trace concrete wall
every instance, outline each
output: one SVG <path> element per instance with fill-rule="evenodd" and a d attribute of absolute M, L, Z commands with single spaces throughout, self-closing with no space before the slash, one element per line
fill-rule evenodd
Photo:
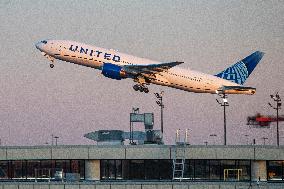
<path fill-rule="evenodd" d="M 88 160 L 97 159 L 173 159 L 175 151 L 175 146 L 158 145 L 124 146 L 120 145 L 114 146 L 93 146 L 46 146 L 24 147 L 6 147 L 4 146 L 0 147 L 0 160 L 10 160 L 33 159 L 84 159 Z M 197 146 L 187 146 L 185 151 L 186 159 L 225 159 L 270 160 L 284 160 L 284 146 L 279 147 L 273 146 Z"/>
<path fill-rule="evenodd" d="M 86 180 L 100 180 L 100 160 L 86 160 L 85 163 L 85 174 Z"/>
<path fill-rule="evenodd" d="M 255 189 L 284 189 L 284 183 L 262 183 L 258 184 L 254 182 L 254 183 L 219 183 L 213 182 L 215 183 L 207 182 L 184 182 L 180 183 L 172 182 L 168 183 L 164 182 L 146 183 L 134 183 L 120 182 L 114 183 L 108 182 L 106 183 L 91 182 L 87 183 L 0 183 L 0 189 L 248 189 L 246 188 Z"/>

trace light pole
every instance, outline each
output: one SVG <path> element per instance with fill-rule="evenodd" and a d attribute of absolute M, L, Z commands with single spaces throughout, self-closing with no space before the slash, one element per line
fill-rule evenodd
<path fill-rule="evenodd" d="M 59 137 L 58 136 L 54 136 L 54 134 L 52 134 L 51 137 L 52 137 L 51 144 L 53 147 L 54 143 L 54 138 L 55 140 L 55 144 L 57 147 L 57 141 Z"/>
<path fill-rule="evenodd" d="M 282 106 L 281 101 L 281 99 L 278 93 L 278 92 L 274 95 L 270 95 L 270 96 L 276 103 L 276 107 L 272 106 L 272 104 L 270 103 L 268 103 L 269 106 L 276 110 L 277 114 L 276 120 L 277 124 L 277 146 L 279 146 L 279 109 L 281 109 L 281 104 Z"/>
<path fill-rule="evenodd" d="M 164 107 L 163 100 L 163 95 L 164 91 L 159 92 L 161 93 L 154 93 L 156 97 L 158 100 L 157 102 L 156 100 L 157 105 L 161 107 L 161 132 L 163 135 L 163 111 Z"/>
<path fill-rule="evenodd" d="M 222 107 L 223 105 L 224 117 L 224 145 L 227 145 L 226 136 L 226 106 L 230 106 L 229 105 L 227 98 L 227 96 L 225 93 L 218 95 L 221 96 L 222 100 L 223 98 L 223 102 L 221 102 L 217 99 L 216 98 L 217 103 L 221 105 Z"/>
<path fill-rule="evenodd" d="M 54 143 L 54 135 L 52 134 L 51 136 L 52 138 L 51 144 L 53 147 Z"/>
<path fill-rule="evenodd" d="M 55 140 L 55 144 L 57 147 L 57 142 L 59 137 L 58 136 L 54 136 Z"/>
<path fill-rule="evenodd" d="M 265 141 L 269 138 L 266 137 L 262 137 L 263 141 L 263 145 L 265 145 Z"/>
<path fill-rule="evenodd" d="M 209 136 L 211 137 L 217 137 L 217 135 L 215 134 L 210 134 Z M 215 145 L 215 139 L 216 138 L 213 138 L 213 142 L 214 142 L 213 144 Z"/>

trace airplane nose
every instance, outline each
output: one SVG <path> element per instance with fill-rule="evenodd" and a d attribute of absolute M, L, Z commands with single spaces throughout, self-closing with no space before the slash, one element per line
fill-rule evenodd
<path fill-rule="evenodd" d="M 38 50 L 42 51 L 42 46 L 43 46 L 42 42 L 37 42 L 35 45 Z"/>
<path fill-rule="evenodd" d="M 44 45 L 45 45 L 49 42 L 47 40 L 43 40 L 39 42 L 38 42 L 35 44 L 36 48 L 40 50 L 40 51 L 44 51 Z"/>

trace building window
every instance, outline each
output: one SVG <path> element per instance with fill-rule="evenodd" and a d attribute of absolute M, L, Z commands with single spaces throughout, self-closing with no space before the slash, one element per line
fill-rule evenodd
<path fill-rule="evenodd" d="M 159 163 L 160 179 L 163 180 L 170 180 L 172 179 L 173 169 L 172 164 L 172 160 L 159 160 L 158 159 Z"/>
<path fill-rule="evenodd" d="M 268 180 L 273 181 L 282 181 L 283 179 L 283 161 L 267 161 L 267 168 L 268 176 Z"/>
<path fill-rule="evenodd" d="M 250 181 L 251 179 L 251 162 L 246 160 L 238 160 L 237 163 L 237 168 L 242 170 L 242 174 L 240 180 L 245 181 Z"/>
<path fill-rule="evenodd" d="M 218 160 L 210 160 L 209 165 L 210 163 L 210 167 L 209 176 L 210 180 L 221 180 L 221 176 L 220 161 Z"/>
<path fill-rule="evenodd" d="M 26 173 L 24 173 L 26 169 L 25 168 L 25 164 L 26 166 L 25 162 L 21 161 L 12 161 L 10 167 L 11 167 L 10 171 L 11 169 L 11 173 L 10 177 L 13 178 L 26 178 L 25 175 L 26 177 Z"/>
<path fill-rule="evenodd" d="M 34 179 L 37 173 L 37 170 L 41 169 L 40 168 L 40 161 L 38 160 L 31 160 L 27 161 L 27 173 L 26 175 L 27 179 Z"/>
<path fill-rule="evenodd" d="M 184 178 L 190 179 L 190 180 L 194 179 L 194 160 L 185 160 L 184 173 Z"/>
<path fill-rule="evenodd" d="M 110 180 L 114 179 L 119 180 L 171 180 L 172 178 L 172 160 L 101 160 L 101 165 L 100 169 L 101 173 L 101 179 L 104 180 Z"/>
<path fill-rule="evenodd" d="M 115 172 L 116 170 L 115 178 L 117 179 L 121 179 L 119 180 L 123 179 L 122 170 L 122 160 L 115 160 Z"/>
<path fill-rule="evenodd" d="M 144 160 L 130 160 L 130 179 L 135 180 L 144 180 L 145 178 L 145 173 Z"/>
<path fill-rule="evenodd" d="M 116 177 L 116 167 L 115 162 L 116 164 L 115 160 L 109 160 L 108 164 L 109 168 L 108 166 L 108 172 L 109 170 L 108 174 L 107 174 L 109 179 L 115 179 Z"/>
<path fill-rule="evenodd" d="M 208 160 L 195 160 L 194 169 L 195 173 L 194 175 L 196 180 L 205 180 L 209 179 L 209 165 Z"/>
<path fill-rule="evenodd" d="M 119 163 L 115 161 L 117 160 L 101 160 L 101 179 L 105 180 L 109 180 L 116 179 L 116 172 L 121 172 L 121 170 L 119 170 L 117 171 L 116 163 L 120 164 Z"/>
<path fill-rule="evenodd" d="M 100 169 L 101 179 L 104 180 L 108 178 L 107 176 L 108 168 L 107 164 L 108 160 L 101 160 L 100 163 Z"/>
<path fill-rule="evenodd" d="M 16 160 L 14 161 L 0 161 L 0 179 L 3 180 L 7 179 L 24 180 L 22 179 L 29 180 L 39 179 L 41 180 L 52 179 L 50 180 L 55 179 L 56 175 L 56 171 L 60 171 L 63 170 L 62 179 L 65 179 L 65 173 L 79 173 L 81 179 L 85 179 L 85 167 L 84 160 Z"/>
<path fill-rule="evenodd" d="M 121 168 L 122 170 L 122 178 L 120 179 L 124 179 L 128 180 L 129 179 L 130 171 L 129 161 L 130 162 L 129 160 L 121 160 L 122 164 Z"/>
<path fill-rule="evenodd" d="M 223 180 L 230 181 L 243 181 L 250 180 L 250 169 L 251 165 L 250 161 L 246 160 L 221 160 L 221 166 L 220 164 L 221 169 L 221 173 Z"/>
<path fill-rule="evenodd" d="M 0 179 L 8 179 L 9 178 L 8 173 L 8 163 L 10 162 L 6 161 L 0 161 Z"/>
<path fill-rule="evenodd" d="M 159 180 L 160 178 L 159 171 L 160 173 L 159 168 L 160 170 L 159 160 L 145 160 L 145 178 L 146 180 L 150 180 L 154 179 L 155 180 Z"/>

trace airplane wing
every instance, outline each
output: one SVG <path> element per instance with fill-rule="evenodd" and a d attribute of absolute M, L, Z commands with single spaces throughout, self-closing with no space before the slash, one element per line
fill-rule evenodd
<path fill-rule="evenodd" d="M 127 72 L 128 73 L 135 74 L 133 75 L 140 74 L 151 74 L 164 71 L 169 69 L 177 65 L 184 63 L 185 62 L 179 62 L 175 61 L 177 62 L 162 63 L 158 64 L 140 65 L 127 65 L 123 66 L 123 70 Z"/>
<path fill-rule="evenodd" d="M 236 86 L 224 86 L 220 88 L 215 92 L 218 94 L 246 94 L 251 95 L 255 94 L 256 90 L 257 89 L 252 87 Z"/>

